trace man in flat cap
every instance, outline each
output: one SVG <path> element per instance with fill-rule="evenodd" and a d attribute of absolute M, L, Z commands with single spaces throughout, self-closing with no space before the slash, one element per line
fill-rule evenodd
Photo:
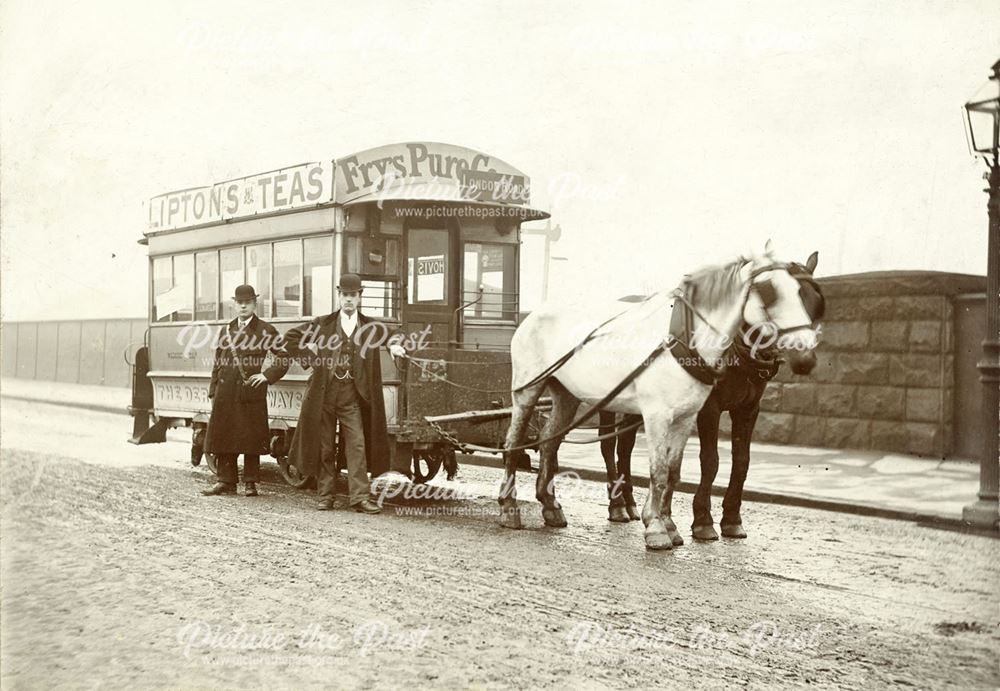
<path fill-rule="evenodd" d="M 237 455 L 244 456 L 243 476 L 245 496 L 257 496 L 260 455 L 268 453 L 270 436 L 266 395 L 268 387 L 283 377 L 289 367 L 286 358 L 276 348 L 280 346 L 277 329 L 255 316 L 258 296 L 252 286 L 242 285 L 235 289 L 234 300 L 237 317 L 221 329 L 217 342 L 209 392 L 212 408 L 204 446 L 206 452 L 215 454 L 217 458 L 218 482 L 212 487 L 203 491 L 205 495 L 235 494 L 237 487 Z M 269 351 L 277 355 L 266 369 L 262 370 Z"/>
<path fill-rule="evenodd" d="M 313 368 L 302 404 L 299 420 L 291 444 L 288 459 L 305 476 L 317 477 L 318 510 L 331 510 L 334 505 L 335 462 L 337 457 L 336 430 L 339 421 L 348 470 L 349 503 L 357 512 L 380 513 L 380 507 L 369 499 L 369 470 L 373 477 L 389 470 L 388 436 L 382 390 L 380 346 L 387 346 L 394 357 L 405 355 L 401 334 L 391 334 L 386 324 L 360 314 L 359 307 L 363 288 L 360 276 L 351 273 L 342 275 L 337 287 L 341 309 L 286 332 L 285 345 L 288 354 L 302 360 Z"/>

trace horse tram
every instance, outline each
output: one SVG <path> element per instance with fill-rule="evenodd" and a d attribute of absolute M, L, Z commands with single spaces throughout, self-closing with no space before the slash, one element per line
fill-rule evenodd
<path fill-rule="evenodd" d="M 411 142 L 378 147 L 333 160 L 306 163 L 247 177 L 161 194 L 148 202 L 148 226 L 140 243 L 149 247 L 149 322 L 144 341 L 133 356 L 133 444 L 164 442 L 167 429 L 183 427 L 192 430 L 191 463 L 199 465 L 211 406 L 208 394 L 216 335 L 236 314 L 229 298 L 237 286 L 248 282 L 259 292 L 258 315 L 282 332 L 337 309 L 335 287 L 343 273 L 357 273 L 363 280 L 361 311 L 407 333 L 409 357 L 396 361 L 381 348 L 383 389 L 390 442 L 390 469 L 421 483 L 432 479 L 443 466 L 451 478 L 457 469 L 455 442 L 501 447 L 510 414 L 510 341 L 519 321 L 519 259 L 522 223 L 550 216 L 531 207 L 529 176 L 494 156 L 463 147 L 431 142 Z M 311 481 L 285 460 L 310 374 L 295 363 L 281 381 L 269 387 L 270 453 L 288 483 L 305 488 Z"/>

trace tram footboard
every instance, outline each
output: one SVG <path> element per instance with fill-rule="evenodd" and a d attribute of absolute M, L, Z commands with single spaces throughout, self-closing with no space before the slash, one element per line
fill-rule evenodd
<path fill-rule="evenodd" d="M 149 367 L 149 355 L 148 346 L 137 349 L 132 367 L 132 391 L 131 404 L 128 409 L 129 414 L 133 417 L 133 429 L 132 434 L 128 441 L 134 444 L 156 443 L 165 442 L 166 438 L 167 421 L 163 420 L 151 424 L 154 405 L 154 397 L 152 383 L 148 377 Z"/>

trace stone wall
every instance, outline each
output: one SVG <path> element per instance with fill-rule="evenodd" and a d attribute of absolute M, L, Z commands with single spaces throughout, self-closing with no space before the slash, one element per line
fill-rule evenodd
<path fill-rule="evenodd" d="M 754 441 L 835 448 L 875 449 L 944 458 L 950 455 L 953 448 L 955 396 L 980 396 L 980 391 L 956 391 L 955 296 L 985 291 L 985 277 L 934 272 L 876 272 L 819 279 L 827 302 L 817 366 L 810 376 L 795 376 L 784 366 L 763 396 Z M 958 366 L 974 367 L 975 356 L 960 353 Z"/>

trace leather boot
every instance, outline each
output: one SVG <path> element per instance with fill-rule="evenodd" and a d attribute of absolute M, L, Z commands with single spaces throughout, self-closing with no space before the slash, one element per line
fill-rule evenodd
<path fill-rule="evenodd" d="M 253 497 L 258 496 L 258 492 L 256 488 L 256 482 L 245 482 L 245 489 L 244 494 L 248 497 Z"/>
<path fill-rule="evenodd" d="M 213 496 L 231 494 L 236 494 L 236 486 L 232 484 L 218 482 L 210 488 L 202 491 L 201 493 L 206 496 Z"/>
<path fill-rule="evenodd" d="M 366 499 L 358 503 L 352 505 L 352 507 L 356 512 L 360 512 L 368 514 L 377 514 L 382 512 L 382 508 L 370 500 Z"/>

